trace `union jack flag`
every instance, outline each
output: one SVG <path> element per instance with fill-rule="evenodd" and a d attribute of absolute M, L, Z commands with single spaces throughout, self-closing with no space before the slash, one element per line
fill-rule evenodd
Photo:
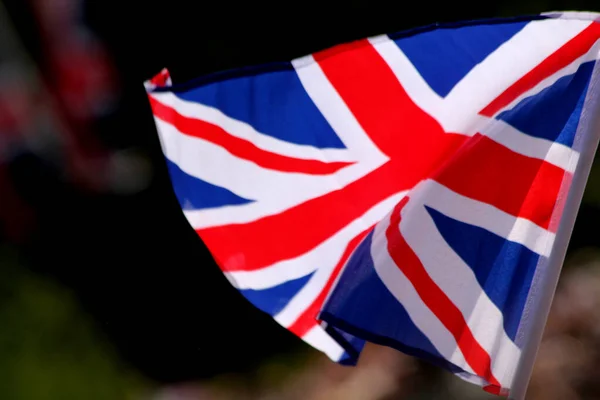
<path fill-rule="evenodd" d="M 535 286 L 552 251 L 563 208 L 584 145 L 597 145 L 584 121 L 598 74 L 596 63 L 600 49 L 600 25 L 593 14 L 567 13 L 434 26 L 347 43 L 288 62 L 230 71 L 173 86 L 166 69 L 145 84 L 174 189 L 184 213 L 231 283 L 252 303 L 289 330 L 337 362 L 355 363 L 365 340 L 388 345 L 443 365 L 462 377 L 501 394 L 510 388 L 521 353 L 523 332 Z"/>

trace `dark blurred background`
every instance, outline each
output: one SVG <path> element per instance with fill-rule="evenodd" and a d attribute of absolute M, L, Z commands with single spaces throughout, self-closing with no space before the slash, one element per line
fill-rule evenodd
<path fill-rule="evenodd" d="M 286 61 L 346 41 L 438 22 L 576 9 L 600 11 L 596 0 L 518 0 L 473 3 L 356 1 L 250 2 L 151 1 L 3 0 L 0 7 L 0 400 L 66 399 L 152 399 L 159 400 L 234 399 L 354 399 L 489 398 L 483 391 L 397 352 L 371 345 L 356 369 L 337 366 L 301 342 L 247 302 L 229 284 L 184 218 L 170 185 L 142 82 L 167 66 L 175 83 L 220 70 L 273 61 Z M 590 178 L 570 246 L 568 257 L 530 388 L 530 399 L 600 399 L 600 358 L 595 354 L 600 343 L 600 255 L 600 166 L 598 161 Z"/>

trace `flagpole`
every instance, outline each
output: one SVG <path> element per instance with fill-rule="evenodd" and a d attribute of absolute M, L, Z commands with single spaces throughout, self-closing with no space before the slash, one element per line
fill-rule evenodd
<path fill-rule="evenodd" d="M 545 275 L 540 279 L 537 298 L 531 308 L 531 321 L 526 334 L 520 361 L 509 396 L 513 400 L 521 400 L 525 398 L 526 393 L 553 299 L 571 235 L 600 138 L 600 63 L 597 63 L 591 78 L 586 101 L 588 110 L 582 114 L 580 128 L 590 132 L 582 135 L 580 146 L 580 158 L 571 185 L 554 243 L 554 249 L 547 263 Z"/>

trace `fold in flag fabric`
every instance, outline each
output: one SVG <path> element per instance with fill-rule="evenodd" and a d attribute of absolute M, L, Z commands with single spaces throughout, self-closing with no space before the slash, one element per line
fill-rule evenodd
<path fill-rule="evenodd" d="M 553 13 L 529 17 L 475 21 L 432 26 L 340 45 L 293 61 L 223 72 L 174 86 L 166 69 L 145 84 L 174 190 L 185 215 L 228 279 L 249 301 L 299 337 L 337 362 L 354 364 L 366 340 L 389 346 L 440 365 L 496 394 L 508 394 L 520 361 L 537 292 L 552 254 L 565 251 L 554 246 L 574 174 L 592 162 L 580 162 L 586 148 L 596 148 L 599 136 L 590 123 L 598 113 L 600 33 L 599 15 L 587 13 Z"/>

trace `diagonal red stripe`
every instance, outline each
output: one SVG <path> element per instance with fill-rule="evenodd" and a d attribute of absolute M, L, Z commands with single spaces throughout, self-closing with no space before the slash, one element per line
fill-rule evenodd
<path fill-rule="evenodd" d="M 353 163 L 347 162 L 324 162 L 316 160 L 309 160 L 294 158 L 266 151 L 258 147 L 249 141 L 234 136 L 217 126 L 201 120 L 187 117 L 180 114 L 173 108 L 163 104 L 150 95 L 149 100 L 155 117 L 173 125 L 181 132 L 187 135 L 203 139 L 222 147 L 235 156 L 255 163 L 264 168 L 286 172 L 293 172 L 317 175 L 326 175 L 331 174 Z"/>
<path fill-rule="evenodd" d="M 293 324 L 288 327 L 288 330 L 300 337 L 307 333 L 317 322 L 316 317 L 320 310 L 332 286 L 343 267 L 354 250 L 366 235 L 372 228 L 372 226 L 352 239 L 348 244 L 342 256 L 335 267 L 325 286 L 323 288 L 316 299 L 311 304 L 298 318 Z"/>
<path fill-rule="evenodd" d="M 507 89 L 497 98 L 482 110 L 480 114 L 490 117 L 494 115 L 528 90 L 532 88 L 544 79 L 555 73 L 569 64 L 587 52 L 591 47 L 600 37 L 600 23 L 593 22 L 588 27 L 547 58 L 542 62 Z"/>
<path fill-rule="evenodd" d="M 560 168 L 543 160 L 523 156 L 480 134 L 476 135 L 460 149 L 437 174 L 431 176 L 434 180 L 460 194 L 492 205 L 512 215 L 527 219 L 548 230 L 565 172 Z"/>
<path fill-rule="evenodd" d="M 431 278 L 417 256 L 409 246 L 401 234 L 399 226 L 401 219 L 400 212 L 409 199 L 405 197 L 395 208 L 390 219 L 390 224 L 386 231 L 386 235 L 388 246 L 388 251 L 396 265 L 410 281 L 421 299 L 453 336 L 466 361 L 477 375 L 482 377 L 495 386 L 500 386 L 491 369 L 491 360 L 489 355 L 481 346 L 474 336 L 461 312 L 447 296 L 443 291 Z"/>

